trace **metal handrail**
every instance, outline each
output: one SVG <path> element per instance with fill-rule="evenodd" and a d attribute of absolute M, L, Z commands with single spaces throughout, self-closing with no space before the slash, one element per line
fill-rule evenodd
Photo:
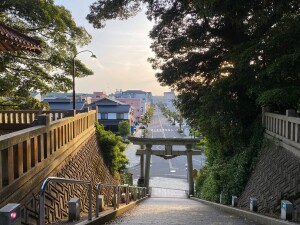
<path fill-rule="evenodd" d="M 140 195 L 140 190 L 144 191 L 143 192 L 143 197 L 147 196 L 146 195 L 146 187 L 142 187 L 132 186 L 127 187 L 130 189 L 131 188 L 139 190 L 138 191 L 138 198 L 142 197 L 140 196 L 141 194 Z"/>
<path fill-rule="evenodd" d="M 98 196 L 103 186 L 109 187 L 113 187 L 114 189 L 114 196 L 113 196 L 116 201 L 113 201 L 113 207 L 115 211 L 119 206 L 120 197 L 119 195 L 120 193 L 119 188 L 121 187 L 125 187 L 126 189 L 126 204 L 129 204 L 129 188 L 133 188 L 138 190 L 139 194 L 139 199 L 140 197 L 140 190 L 143 190 L 144 192 L 143 197 L 145 197 L 146 189 L 146 187 L 142 187 L 130 186 L 128 184 L 120 185 L 113 184 L 107 183 L 98 183 L 96 186 L 96 208 L 95 217 L 99 217 L 99 215 L 100 205 Z M 118 196 L 117 200 L 116 197 L 116 196 Z"/>
<path fill-rule="evenodd" d="M 125 203 L 126 205 L 129 204 L 129 185 L 127 184 L 123 184 L 125 185 L 118 185 L 118 192 L 119 194 L 118 199 L 118 203 L 120 203 L 120 197 L 121 199 L 120 192 L 120 188 L 123 188 L 121 187 L 125 188 Z"/>
<path fill-rule="evenodd" d="M 74 179 L 70 179 L 55 177 L 47 177 L 43 182 L 40 189 L 39 208 L 39 225 L 45 225 L 45 190 L 48 184 L 48 183 L 52 182 L 61 183 L 83 184 L 87 184 L 89 188 L 89 203 L 88 220 L 92 220 L 92 186 L 91 181 L 78 180 Z"/>
<path fill-rule="evenodd" d="M 102 183 L 98 183 L 96 186 L 96 210 L 95 217 L 98 217 L 99 216 L 99 212 L 100 206 L 98 196 L 100 192 L 100 190 L 102 187 L 103 186 L 110 187 L 114 187 L 114 198 L 115 200 L 117 195 L 118 189 L 118 185 L 114 184 Z M 117 210 L 115 209 L 119 208 L 119 206 L 118 201 L 112 201 L 114 210 Z"/>

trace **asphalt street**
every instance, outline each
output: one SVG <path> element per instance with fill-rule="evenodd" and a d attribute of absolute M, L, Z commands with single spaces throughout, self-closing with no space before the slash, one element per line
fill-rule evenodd
<path fill-rule="evenodd" d="M 170 159 L 166 160 L 158 156 L 152 156 L 151 160 L 150 179 L 154 177 L 162 177 L 182 179 L 187 179 L 187 161 L 186 156 L 180 156 Z M 148 124 L 146 137 L 151 138 L 193 138 L 184 134 L 180 134 L 176 131 L 180 128 L 178 124 L 174 125 L 164 116 L 158 107 L 156 107 L 150 124 Z M 133 174 L 134 181 L 138 179 L 140 175 L 140 157 L 135 154 L 136 150 L 140 146 L 130 144 L 125 152 L 130 161 L 128 172 L 134 173 Z M 199 170 L 205 163 L 205 155 L 193 155 L 193 168 Z M 164 149 L 164 146 L 159 145 L 155 145 L 151 148 L 154 150 Z M 138 130 L 135 136 L 139 136 L 142 134 L 142 130 Z M 176 150 L 177 149 L 185 150 L 184 146 L 176 146 Z"/>

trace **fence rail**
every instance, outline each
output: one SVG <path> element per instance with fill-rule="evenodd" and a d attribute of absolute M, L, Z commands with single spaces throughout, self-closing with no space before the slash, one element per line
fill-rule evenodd
<path fill-rule="evenodd" d="M 73 116 L 77 113 L 87 112 L 89 110 L 85 109 L 83 110 L 49 110 L 45 111 L 39 110 L 0 110 L 0 126 L 7 125 L 30 125 L 34 123 L 37 119 L 39 115 L 50 115 L 50 121 L 54 121 L 67 117 Z"/>
<path fill-rule="evenodd" d="M 89 205 L 88 216 L 88 220 L 92 220 L 92 185 L 91 181 L 78 180 L 74 179 L 70 179 L 55 177 L 47 177 L 49 178 L 45 179 L 40 189 L 39 206 L 39 220 L 38 224 L 41 225 L 45 225 L 45 193 L 47 185 L 51 182 L 60 183 L 83 184 L 88 185 L 88 193 Z"/>
<path fill-rule="evenodd" d="M 32 127 L 8 134 L 0 136 L 0 190 L 11 184 L 22 176 L 27 173 L 45 160 L 49 159 L 52 155 L 68 146 L 68 144 L 74 143 L 76 137 L 82 134 L 86 131 L 93 128 L 96 120 L 96 110 L 91 110 L 84 113 L 77 114 L 72 117 L 68 117 L 57 120 L 52 120 L 50 113 L 38 116 L 38 125 L 33 127 Z M 32 111 L 31 118 L 34 118 L 34 114 Z"/>
<path fill-rule="evenodd" d="M 266 133 L 281 140 L 290 145 L 297 148 L 300 148 L 300 132 L 299 134 L 300 126 L 300 119 L 297 114 L 294 110 L 288 110 L 286 111 L 286 115 L 282 115 L 268 112 L 264 112 L 264 109 L 263 111 L 263 115 L 262 122 Z"/>
<path fill-rule="evenodd" d="M 119 208 L 120 201 L 122 197 L 122 193 L 124 193 L 124 202 L 127 206 L 131 200 L 137 201 L 135 200 L 147 197 L 146 196 L 146 192 L 145 187 L 139 187 L 126 185 L 122 185 L 107 183 L 98 183 L 96 186 L 96 202 L 95 217 L 99 217 L 100 205 L 98 197 L 104 187 L 113 188 L 113 209 L 115 210 Z M 84 195 L 80 197 L 87 197 L 89 202 L 88 215 L 88 220 L 92 220 L 92 213 L 93 209 L 92 204 L 92 193 L 93 189 L 92 186 L 92 182 L 88 180 L 84 180 L 72 179 L 56 177 L 47 177 L 43 182 L 40 188 L 39 195 L 40 193 L 39 202 L 39 218 L 38 225 L 45 225 L 45 194 L 47 186 L 50 182 L 57 183 L 81 184 L 88 185 L 88 196 Z M 110 197 L 107 195 L 111 195 L 111 192 L 108 192 L 104 198 Z"/>

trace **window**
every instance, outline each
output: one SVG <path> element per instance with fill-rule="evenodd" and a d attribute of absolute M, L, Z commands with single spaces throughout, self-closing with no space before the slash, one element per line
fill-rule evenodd
<path fill-rule="evenodd" d="M 122 113 L 117 113 L 117 119 L 124 119 L 124 114 Z"/>
<path fill-rule="evenodd" d="M 102 120 L 107 119 L 108 119 L 108 113 L 101 113 L 101 118 Z"/>

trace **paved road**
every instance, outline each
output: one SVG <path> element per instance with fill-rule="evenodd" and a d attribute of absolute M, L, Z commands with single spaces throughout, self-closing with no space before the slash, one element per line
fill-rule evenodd
<path fill-rule="evenodd" d="M 185 156 L 179 156 L 175 158 L 166 160 L 160 157 L 156 156 L 151 156 L 151 162 L 150 177 L 167 177 L 172 178 L 187 179 L 187 162 Z M 160 137 L 167 138 L 182 138 L 182 136 L 177 132 L 178 126 L 174 126 L 171 124 L 157 107 L 153 115 L 152 122 L 149 124 L 147 137 L 151 137 L 156 138 Z M 128 155 L 131 162 L 129 168 L 129 172 L 133 173 L 134 180 L 138 179 L 140 174 L 139 156 L 134 156 L 133 154 L 135 146 L 131 146 L 129 151 L 126 150 L 127 157 Z M 205 162 L 205 156 L 201 155 L 196 155 L 198 156 L 193 156 L 193 166 L 197 170 L 203 166 Z M 152 148 L 153 150 L 164 149 L 164 146 L 154 145 Z M 178 146 L 177 149 L 182 148 L 182 150 L 185 150 L 183 146 Z"/>

